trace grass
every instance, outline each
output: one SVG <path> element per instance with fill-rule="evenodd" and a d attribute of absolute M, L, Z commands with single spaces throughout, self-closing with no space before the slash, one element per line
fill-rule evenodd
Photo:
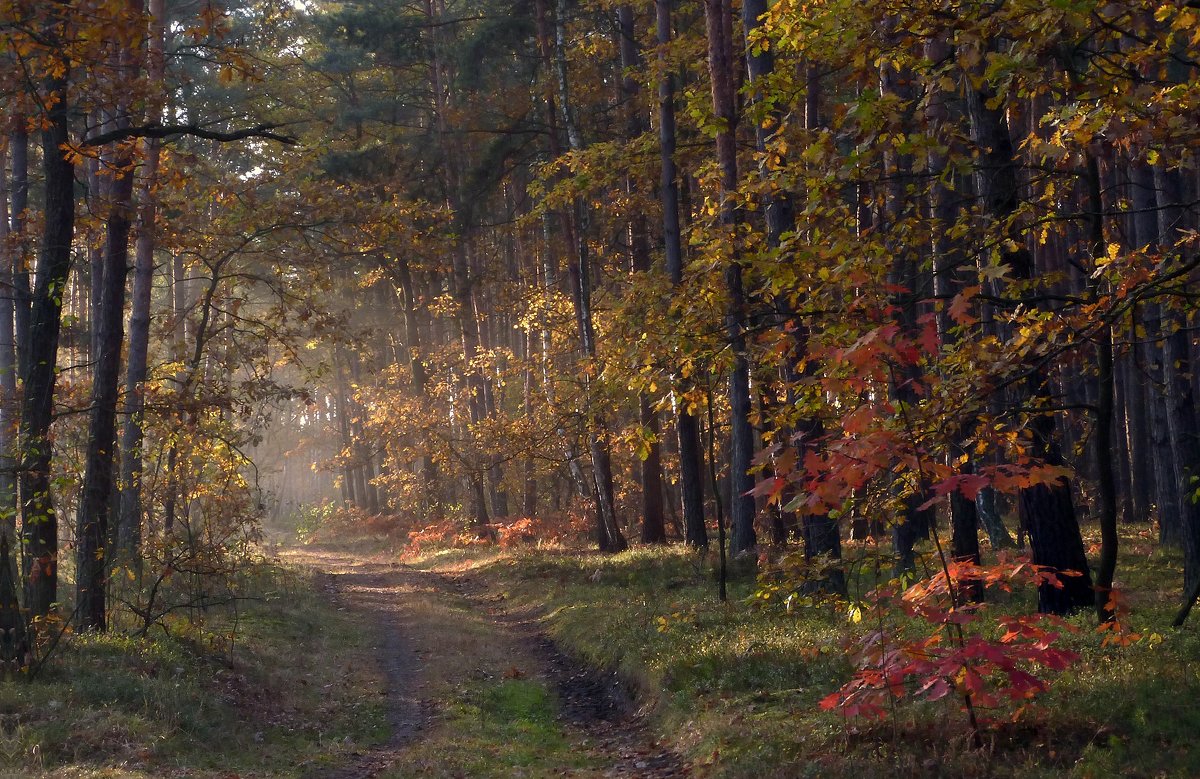
<path fill-rule="evenodd" d="M 11 730 L 0 746 L 0 776 L 7 767 L 23 776 L 102 777 L 277 777 L 297 775 L 298 767 L 330 764 L 344 751 L 386 739 L 388 728 L 379 693 L 382 684 L 369 634 L 319 596 L 309 578 L 266 565 L 256 569 L 250 590 L 258 596 L 242 605 L 235 621 L 231 612 L 209 612 L 202 627 L 177 622 L 171 635 L 139 640 L 115 634 L 74 636 L 33 683 L 6 684 L 0 692 L 0 711 Z"/>
<path fill-rule="evenodd" d="M 756 581 L 747 571 L 734 576 L 728 603 L 719 603 L 710 563 L 681 548 L 637 548 L 613 557 L 565 549 L 477 549 L 432 551 L 410 562 L 416 568 L 475 576 L 488 598 L 473 603 L 437 577 L 425 577 L 359 554 L 305 562 L 342 572 L 393 571 L 389 590 L 367 587 L 363 596 L 391 606 L 420 665 L 414 688 L 427 723 L 396 756 L 387 777 L 602 777 L 612 766 L 612 753 L 560 719 L 555 692 L 521 635 L 499 628 L 489 605 L 501 594 L 506 611 L 536 613 L 559 645 L 596 667 L 617 670 L 637 693 L 659 735 L 687 760 L 696 776 L 713 778 L 951 776 L 1200 777 L 1200 752 L 1190 746 L 1200 725 L 1200 634 L 1196 622 L 1179 631 L 1167 627 L 1178 603 L 1180 559 L 1135 529 L 1124 528 L 1118 583 L 1131 603 L 1127 626 L 1143 637 L 1129 646 L 1103 646 L 1090 613 L 1071 618 L 1078 630 L 1063 640 L 1082 660 L 1055 678 L 1052 690 L 1025 718 L 988 729 L 984 751 L 971 749 L 964 717 L 953 698 L 931 703 L 902 701 L 886 724 L 847 720 L 816 705 L 846 680 L 851 670 L 843 646 L 869 624 L 849 622 L 845 604 L 792 609 L 753 604 Z M 178 620 L 171 635 L 142 641 L 117 635 L 73 637 L 35 683 L 0 685 L 0 775 L 113 779 L 319 776 L 389 738 L 375 631 L 358 612 L 333 606 L 308 575 L 264 564 L 241 589 L 256 596 L 237 612 L 209 612 L 202 627 Z M 1019 595 L 995 607 L 1027 612 L 1033 598 Z"/>
<path fill-rule="evenodd" d="M 1126 528 L 1117 583 L 1129 594 L 1132 611 L 1126 621 L 1143 639 L 1129 646 L 1102 646 L 1091 613 L 1071 618 L 1079 630 L 1063 640 L 1083 657 L 1073 668 L 1057 676 L 1049 694 L 1023 719 L 990 728 L 984 752 L 970 749 L 965 719 L 951 698 L 937 703 L 901 702 L 889 724 L 877 725 L 818 710 L 817 701 L 840 686 L 850 672 L 841 641 L 864 627 L 849 625 L 844 608 L 785 610 L 750 606 L 753 578 L 744 576 L 732 583 L 729 603 L 719 604 L 709 565 L 680 548 L 637 549 L 614 556 L 559 550 L 489 551 L 429 554 L 414 564 L 442 570 L 470 570 L 517 607 L 540 609 L 547 629 L 562 646 L 594 665 L 618 670 L 653 711 L 659 732 L 669 735 L 702 777 L 878 777 L 912 775 L 993 776 L 1200 776 L 1200 751 L 1189 747 L 1200 724 L 1200 710 L 1193 703 L 1200 695 L 1200 637 L 1194 624 L 1176 632 L 1168 627 L 1178 597 L 1179 561 L 1173 553 L 1159 551 L 1137 528 Z M 1032 598 L 1019 596 L 999 608 L 1026 610 Z"/>
<path fill-rule="evenodd" d="M 434 727 L 401 756 L 399 763 L 384 775 L 396 779 L 415 776 L 463 777 L 558 777 L 567 772 L 573 776 L 599 775 L 597 762 L 568 732 L 557 719 L 557 703 L 553 694 L 541 680 L 496 678 L 488 680 L 473 680 L 458 685 L 444 698 Z"/>
<path fill-rule="evenodd" d="M 580 733 L 559 721 L 559 703 L 550 683 L 538 674 L 539 664 L 518 634 L 498 628 L 490 616 L 461 595 L 446 588 L 435 577 L 407 577 L 390 584 L 386 599 L 394 608 L 406 642 L 421 662 L 415 683 L 422 701 L 426 723 L 394 756 L 394 763 L 382 776 L 403 779 L 410 777 L 562 777 L 600 777 L 602 762 L 583 740 Z M 348 574 L 371 565 L 310 551 L 302 554 L 310 563 Z"/>

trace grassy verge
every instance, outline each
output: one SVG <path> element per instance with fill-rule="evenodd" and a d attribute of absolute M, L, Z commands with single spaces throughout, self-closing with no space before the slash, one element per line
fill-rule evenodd
<path fill-rule="evenodd" d="M 1200 711 L 1192 703 L 1200 693 L 1200 674 L 1194 662 L 1200 649 L 1195 627 L 1176 632 L 1167 628 L 1178 585 L 1178 563 L 1132 534 L 1127 537 L 1119 577 L 1133 597 L 1132 629 L 1155 638 L 1124 646 L 1102 646 L 1090 614 L 1073 618 L 1080 631 L 1066 638 L 1067 646 L 1082 654 L 1081 662 L 1057 677 L 1050 693 L 1018 723 L 1003 723 L 989 730 L 985 751 L 970 750 L 965 720 L 952 699 L 931 703 L 902 703 L 886 725 L 844 720 L 840 715 L 819 711 L 818 700 L 838 688 L 851 672 L 840 641 L 858 628 L 848 625 L 844 610 L 804 610 L 791 613 L 748 606 L 753 581 L 734 581 L 729 604 L 718 603 L 710 570 L 682 549 L 638 549 L 612 557 L 560 551 L 483 552 L 425 556 L 415 564 L 445 570 L 469 570 L 518 606 L 543 612 L 547 629 L 561 645 L 597 666 L 618 669 L 655 711 L 657 724 L 703 777 L 865 777 L 907 775 L 980 776 L 1200 776 L 1200 750 L 1191 749 L 1188 734 L 1200 727 Z"/>
<path fill-rule="evenodd" d="M 105 777 L 283 777 L 334 762 L 341 753 L 385 740 L 389 731 L 380 695 L 384 684 L 375 664 L 374 637 L 350 616 L 328 604 L 309 577 L 265 565 L 254 572 L 247 591 L 255 594 L 237 612 L 209 612 L 202 628 L 182 623 L 148 641 L 114 635 L 73 637 L 33 683 L 6 684 L 0 694 L 0 710 L 9 726 L 0 761 L 0 776 L 7 768 L 22 776 Z"/>

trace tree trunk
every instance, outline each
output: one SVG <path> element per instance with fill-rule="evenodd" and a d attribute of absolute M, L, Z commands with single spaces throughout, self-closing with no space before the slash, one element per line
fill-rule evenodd
<path fill-rule="evenodd" d="M 611 458 L 605 417 L 592 401 L 593 389 L 588 375 L 584 388 L 590 452 L 592 457 L 594 494 L 597 505 L 595 536 L 600 551 L 617 552 L 627 548 L 627 542 L 620 530 L 615 511 Z M 580 198 L 576 197 L 572 208 L 574 227 L 574 260 L 569 269 L 572 285 L 572 295 L 582 352 L 585 360 L 594 361 L 597 355 L 591 305 L 591 276 L 587 213 Z M 574 151 L 580 151 L 584 147 L 581 133 L 575 121 L 570 101 L 566 51 L 566 1 L 558 0 L 555 24 L 555 54 L 559 104 L 570 147 Z"/>
<path fill-rule="evenodd" d="M 805 510 L 801 517 L 801 527 L 806 559 L 812 561 L 821 556 L 826 556 L 832 559 L 841 559 L 840 527 L 837 520 L 824 511 L 817 513 Z M 788 386 L 789 402 L 794 402 L 795 389 L 804 374 L 814 373 L 816 365 L 799 368 L 809 349 L 810 327 L 795 315 L 794 307 L 784 299 L 775 305 L 793 323 L 792 353 L 784 359 L 783 377 Z M 811 63 L 804 63 L 803 70 L 805 89 L 803 121 L 806 130 L 815 134 L 820 128 L 820 98 L 821 86 L 818 71 Z M 800 464 L 804 463 L 808 452 L 817 452 L 823 429 L 820 419 L 812 417 L 798 421 L 795 431 Z M 794 228 L 794 212 L 790 201 L 777 199 L 773 206 L 775 217 L 768 216 L 768 241 L 773 248 L 780 239 L 783 230 Z M 832 571 L 824 585 L 836 592 L 845 592 L 845 571 L 839 568 Z M 772 228 L 772 219 L 781 223 Z"/>
<path fill-rule="evenodd" d="M 428 373 L 424 363 L 423 343 L 419 318 L 419 308 L 415 287 L 407 258 L 399 255 L 395 264 L 398 283 L 403 300 L 405 339 L 412 391 L 418 398 L 425 399 L 428 395 Z M 426 502 L 433 517 L 440 517 L 442 513 L 442 501 L 438 481 L 438 469 L 432 455 L 427 452 L 422 455 L 418 466 Z"/>
<path fill-rule="evenodd" d="M 645 457 L 639 460 L 642 513 L 642 526 L 641 539 L 644 543 L 665 543 L 666 539 L 662 478 L 661 451 L 658 420 L 651 401 L 646 392 L 640 392 L 638 399 L 639 422 L 650 441 Z M 619 43 L 621 66 L 625 73 L 621 90 L 626 112 L 626 140 L 632 142 L 645 131 L 645 123 L 639 108 L 639 86 L 632 70 L 641 65 L 641 56 L 637 45 L 634 12 L 631 6 L 623 5 L 618 10 Z M 650 261 L 646 219 L 639 210 L 628 214 L 626 228 L 631 272 L 644 273 L 650 271 Z M 637 186 L 633 175 L 627 175 L 625 185 L 631 208 L 636 209 Z"/>
<path fill-rule="evenodd" d="M 346 509 L 359 505 L 362 497 L 357 493 L 352 463 L 346 459 L 352 450 L 351 428 L 349 420 L 350 413 L 343 361 L 335 347 L 332 355 L 335 369 L 335 410 L 341 447 L 342 465 L 342 496 Z"/>
<path fill-rule="evenodd" d="M 1093 605 L 1095 599 L 1088 565 L 1068 479 L 1050 484 L 1037 484 L 1020 490 L 1019 501 L 1024 526 L 1029 532 L 1034 563 L 1062 573 L 1061 589 L 1046 583 L 1039 588 L 1039 611 L 1063 614 Z M 999 222 L 1006 220 L 1017 209 L 1019 195 L 1014 150 L 1003 111 L 987 105 L 993 96 L 976 88 L 968 88 L 967 102 L 972 140 L 980 152 L 980 163 L 975 173 L 976 187 L 984 214 Z M 1054 437 L 1055 419 L 1044 412 L 1028 423 L 1033 437 L 1032 453 L 1048 465 L 1061 466 L 1064 462 Z M 1034 406 L 1047 403 L 1051 395 L 1049 378 L 1044 368 L 1031 366 L 1024 388 L 1025 398 Z M 1028 280 L 1034 276 L 1033 260 L 1024 248 L 1005 253 L 1004 259 L 1015 279 Z"/>
<path fill-rule="evenodd" d="M 1096 334 L 1097 377 L 1096 427 L 1093 436 L 1093 447 L 1097 469 L 1097 517 L 1101 535 L 1101 549 L 1096 571 L 1095 604 L 1099 619 L 1106 622 L 1116 616 L 1109 606 L 1119 547 L 1116 482 L 1114 467 L 1113 434 L 1115 425 L 1114 392 L 1115 379 L 1112 328 L 1106 325 Z M 1098 159 L 1087 153 L 1085 181 L 1087 187 L 1089 238 L 1091 257 L 1097 262 L 1105 256 L 1106 246 L 1104 236 L 1102 186 Z M 1092 294 L 1098 297 L 1102 290 L 1093 289 Z"/>
<path fill-rule="evenodd" d="M 79 624 L 83 630 L 106 630 L 106 572 L 109 566 L 108 525 L 112 502 L 114 454 L 116 439 L 116 410 L 119 388 L 121 350 L 124 339 L 124 308 L 130 231 L 132 218 L 133 160 L 131 152 L 127 148 L 115 156 L 116 170 L 125 172 L 112 181 L 109 212 L 106 220 L 99 305 L 93 313 L 95 325 L 94 362 L 83 490 L 77 525 L 77 547 L 76 600 Z"/>
<path fill-rule="evenodd" d="M 1200 484 L 1200 428 L 1194 403 L 1191 360 L 1191 343 L 1185 314 L 1164 310 L 1161 320 L 1163 342 L 1162 363 L 1165 394 L 1166 420 L 1175 467 L 1175 479 L 1180 495 L 1180 538 L 1183 547 L 1185 600 L 1200 587 L 1200 503 L 1194 499 Z M 1154 172 L 1160 245 L 1162 252 L 1170 252 L 1184 230 L 1192 225 L 1184 223 L 1182 182 L 1178 171 L 1155 165 Z"/>
<path fill-rule="evenodd" d="M 15 470 L 15 440 L 17 398 L 13 271 L 16 261 L 15 252 L 10 252 L 11 245 L 9 206 L 9 179 L 7 173 L 7 145 L 0 149 L 0 533 L 6 541 L 7 548 L 11 549 L 16 539 L 17 488 Z M 9 565 L 6 555 L 0 564 Z"/>
<path fill-rule="evenodd" d="M 664 257 L 667 275 L 677 291 L 683 280 L 683 258 L 679 212 L 679 188 L 676 161 L 675 78 L 667 60 L 665 49 L 671 41 L 672 0 L 655 0 L 657 41 L 659 45 L 659 63 L 662 73 L 658 88 L 658 109 L 661 170 L 660 198 L 663 212 Z M 688 545 L 703 548 L 709 545 L 704 517 L 703 474 L 702 453 L 698 418 L 682 399 L 676 399 L 676 433 L 679 458 L 679 477 L 685 541 Z"/>
<path fill-rule="evenodd" d="M 533 419 L 533 407 L 535 392 L 535 384 L 533 364 L 534 340 L 534 330 L 531 326 L 526 333 L 524 353 L 526 366 L 523 372 L 522 398 L 524 416 L 528 419 Z M 537 511 L 538 485 L 533 456 L 527 456 L 523 463 L 522 511 L 523 517 L 535 517 Z"/>
<path fill-rule="evenodd" d="M 17 376 L 25 376 L 29 363 L 29 342 L 32 293 L 30 283 L 27 237 L 25 233 L 26 211 L 28 204 L 28 163 L 29 137 L 25 127 L 26 118 L 22 115 L 16 115 L 13 120 L 15 128 L 10 138 L 11 160 L 12 233 L 15 237 L 16 253 L 13 259 L 13 296 L 15 331 Z"/>
<path fill-rule="evenodd" d="M 489 457 L 487 476 L 493 517 L 507 517 L 509 513 L 508 493 L 505 487 L 503 473 L 503 457 L 498 453 L 492 453 Z M 492 353 L 494 343 L 486 323 L 494 319 L 481 311 L 480 296 L 472 290 L 472 317 L 475 330 L 481 350 L 485 353 Z M 495 419 L 498 414 L 493 380 L 480 371 L 479 377 L 482 394 L 483 410 L 487 419 Z M 472 268 L 472 273 L 477 273 L 477 268 Z"/>
<path fill-rule="evenodd" d="M 765 110 L 762 106 L 762 81 L 770 77 L 774 70 L 774 56 L 769 46 L 752 44 L 755 33 L 763 25 L 762 18 L 768 11 L 768 0 L 743 0 L 742 11 L 747 67 L 751 97 L 757 150 L 763 157 L 760 163 L 765 176 L 767 168 L 767 146 L 771 136 L 781 130 L 784 119 L 783 113 L 778 107 Z M 791 201 L 785 190 L 771 191 L 763 198 L 768 245 L 777 247 L 783 234 L 794 229 L 795 219 Z M 809 79 L 807 95 L 812 95 L 813 79 Z"/>
<path fill-rule="evenodd" d="M 751 425 L 750 368 L 745 332 L 747 327 L 747 302 L 740 259 L 736 244 L 737 216 L 734 199 L 738 184 L 736 149 L 736 121 L 731 3 L 727 0 L 704 0 L 708 47 L 708 59 L 714 116 L 719 124 L 716 140 L 717 159 L 721 172 L 720 206 L 721 224 L 735 242 L 724 272 L 724 281 L 728 297 L 725 318 L 726 335 L 733 358 L 729 379 L 730 425 L 730 553 L 735 556 L 752 549 L 757 541 L 754 525 L 755 503 L 749 493 L 753 487 L 753 479 L 749 472 L 753 453 L 753 429 Z"/>
<path fill-rule="evenodd" d="M 46 81 L 46 94 L 54 96 L 46 115 L 42 136 L 44 183 L 43 235 L 27 331 L 23 336 L 28 346 L 27 368 L 24 375 L 24 397 L 20 433 L 22 464 L 20 478 L 23 514 L 22 537 L 25 553 L 26 606 L 33 616 L 45 616 L 57 598 L 58 558 L 58 524 L 51 493 L 52 442 L 49 435 L 53 412 L 62 306 L 62 294 L 71 268 L 71 247 L 74 231 L 74 166 L 64 151 L 69 142 L 68 63 L 63 59 L 60 74 Z M 52 40 L 59 35 L 52 27 L 48 33 Z M 64 10 L 67 4 L 60 0 L 55 4 Z"/>
<path fill-rule="evenodd" d="M 140 557 L 142 533 L 142 485 L 145 391 L 147 374 L 151 300 L 153 284 L 157 205 L 155 191 L 161 155 L 161 142 L 155 138 L 145 141 L 145 153 L 142 188 L 139 193 L 138 226 L 135 252 L 125 387 L 126 407 L 121 442 L 121 470 L 116 539 L 118 553 L 140 573 Z M 161 85 L 164 75 L 165 0 L 150 0 L 147 69 L 152 82 Z M 162 112 L 155 103 L 151 116 Z"/>
<path fill-rule="evenodd" d="M 927 171 L 931 178 L 930 207 L 933 219 L 932 240 L 934 297 L 944 302 L 936 320 L 940 347 L 953 349 L 959 340 L 945 304 L 961 289 L 957 277 L 959 267 L 965 263 L 961 245 L 950 237 L 952 228 L 958 220 L 958 210 L 953 191 L 938 178 L 947 167 L 948 155 L 933 146 L 928 156 Z M 976 504 L 957 490 L 950 495 L 951 552 L 954 559 L 980 563 L 979 533 L 979 516 Z M 937 84 L 931 84 L 932 95 L 927 100 L 925 114 L 932 129 L 944 132 L 950 125 L 950 110 L 947 93 Z M 974 426 L 968 423 L 955 432 L 948 454 L 953 462 L 969 452 L 962 442 L 972 436 Z M 939 39 L 925 43 L 925 55 L 931 62 L 938 62 L 950 55 L 950 45 Z M 973 472 L 973 463 L 966 458 L 962 472 Z M 971 595 L 978 595 L 978 584 L 970 583 Z"/>
<path fill-rule="evenodd" d="M 173 378 L 180 405 L 187 399 L 191 378 L 199 368 L 198 360 L 203 351 L 203 326 L 196 334 L 196 346 L 191 359 L 190 371 L 187 365 L 187 343 L 190 330 L 188 318 L 188 308 L 190 303 L 189 282 L 182 256 L 178 251 L 172 254 L 171 271 L 171 302 L 173 314 L 173 324 L 171 338 L 173 356 L 180 366 Z M 167 462 L 167 473 L 163 512 L 163 532 L 169 535 L 173 529 L 179 495 L 178 455 L 179 445 L 178 438 L 173 436 L 168 449 Z M 187 416 L 187 411 L 176 414 L 179 427 L 184 427 Z M 205 306 L 201 317 L 206 321 L 209 306 Z M 210 297 L 214 286 L 209 286 Z"/>

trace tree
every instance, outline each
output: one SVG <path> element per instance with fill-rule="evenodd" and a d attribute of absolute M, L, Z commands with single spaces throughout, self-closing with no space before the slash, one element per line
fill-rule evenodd
<path fill-rule="evenodd" d="M 28 332 L 22 337 L 28 345 L 28 361 L 23 375 L 24 397 L 20 427 L 20 493 L 22 497 L 22 540 L 25 552 L 26 605 L 34 616 L 46 615 L 57 598 L 58 556 L 58 524 L 51 496 L 50 470 L 53 453 L 49 432 L 52 416 L 59 334 L 61 329 L 62 294 L 71 266 L 71 247 L 74 229 L 74 169 L 70 149 L 70 110 L 68 90 L 72 64 L 62 48 L 51 55 L 55 68 L 42 84 L 43 105 L 47 105 L 42 132 L 44 191 L 42 240 L 36 268 L 36 284 L 32 292 Z M 69 8 L 66 0 L 56 0 L 43 29 L 50 49 L 66 40 Z"/>
<path fill-rule="evenodd" d="M 730 429 L 730 519 L 732 531 L 729 551 L 736 556 L 751 549 L 757 543 L 754 525 L 755 505 L 750 493 L 753 487 L 753 478 L 750 473 L 754 444 L 751 423 L 750 368 L 746 337 L 748 306 L 738 248 L 738 207 L 735 201 L 739 183 L 736 144 L 737 121 L 733 81 L 734 67 L 731 6 L 727 0 L 705 0 L 705 13 L 708 42 L 708 59 L 720 181 L 720 220 L 728 253 L 725 258 L 724 281 L 728 298 L 725 319 L 726 336 L 733 359 L 729 377 Z"/>
<path fill-rule="evenodd" d="M 666 48 L 671 42 L 672 0 L 656 0 L 656 39 L 659 47 L 658 122 L 661 168 L 660 199 L 662 210 L 664 259 L 667 275 L 676 290 L 683 284 L 684 259 L 680 233 L 678 173 L 676 159 L 675 76 L 666 55 Z M 677 400 L 676 424 L 681 500 L 686 543 L 696 547 L 706 547 L 708 543 L 703 506 L 702 460 L 698 418 L 686 400 Z"/>

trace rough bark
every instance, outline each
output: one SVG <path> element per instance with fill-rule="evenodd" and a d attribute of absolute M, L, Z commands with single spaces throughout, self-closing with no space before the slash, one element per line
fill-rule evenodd
<path fill-rule="evenodd" d="M 133 276 L 125 384 L 125 417 L 121 440 L 121 470 L 116 539 L 118 552 L 139 570 L 142 529 L 142 483 L 145 393 L 147 375 L 151 301 L 153 284 L 157 205 L 155 192 L 161 155 L 161 141 L 149 138 L 145 144 L 142 186 L 139 193 L 138 221 Z M 152 81 L 161 83 L 164 73 L 165 0 L 152 0 L 149 4 L 150 21 L 147 69 Z"/>
<path fill-rule="evenodd" d="M 801 518 L 801 528 L 806 558 L 811 561 L 821 556 L 839 560 L 842 556 L 839 522 L 827 512 L 806 511 Z M 806 323 L 796 317 L 793 308 L 787 301 L 783 301 L 781 313 L 793 322 L 792 353 L 784 360 L 783 377 L 788 386 L 789 399 L 795 395 L 794 388 L 799 382 L 803 373 L 799 367 L 808 353 L 810 329 Z M 804 110 L 804 126 L 807 131 L 815 133 L 821 128 L 820 110 L 821 88 L 819 71 L 809 62 L 802 67 L 805 85 Z M 782 196 L 773 200 L 771 213 L 768 217 L 768 241 L 774 247 L 784 231 L 794 227 L 794 214 L 791 202 Z M 816 450 L 823 431 L 822 423 L 817 417 L 799 420 L 794 432 L 800 457 L 798 462 L 803 463 L 808 453 Z M 845 592 L 845 572 L 838 569 L 831 573 L 824 585 L 838 592 Z M 815 363 L 802 370 L 810 374 L 816 370 Z"/>
<path fill-rule="evenodd" d="M 935 148 L 928 153 L 927 166 L 932 182 L 930 192 L 930 209 L 934 224 L 932 232 L 933 274 L 933 294 L 939 300 L 948 302 L 962 287 L 957 278 L 959 267 L 966 262 L 960 245 L 949 237 L 951 229 L 958 219 L 958 210 L 953 192 L 941 178 L 948 162 L 948 154 Z M 956 490 L 950 497 L 951 552 L 954 559 L 980 563 L 979 533 L 979 516 L 976 504 Z M 949 126 L 951 114 L 947 93 L 937 83 L 927 87 L 934 92 L 927 100 L 925 115 L 932 129 L 943 130 Z M 937 316 L 939 343 L 944 348 L 953 348 L 958 342 L 958 334 L 948 313 L 948 306 L 944 303 Z M 944 40 L 936 39 L 925 44 L 925 55 L 932 62 L 939 62 L 949 55 L 950 47 Z M 969 424 L 955 433 L 949 453 L 953 460 L 968 453 L 962 442 L 971 436 L 973 427 Z M 967 458 L 961 471 L 973 471 L 973 463 Z"/>
<path fill-rule="evenodd" d="M 676 160 L 675 77 L 666 61 L 665 48 L 671 41 L 672 0 L 655 0 L 656 30 L 662 74 L 658 87 L 658 121 L 661 169 L 660 196 L 663 218 L 664 257 L 667 274 L 674 288 L 679 289 L 683 280 L 683 256 L 679 213 L 680 199 Z M 703 473 L 702 454 L 698 418 L 684 402 L 676 400 L 676 434 L 679 458 L 679 477 L 685 541 L 690 546 L 707 548 L 708 540 L 704 516 Z"/>
<path fill-rule="evenodd" d="M 108 528 L 111 510 L 121 352 L 124 339 L 124 311 L 130 230 L 132 222 L 133 155 L 127 150 L 115 155 L 116 170 L 126 172 L 113 181 L 110 194 L 109 212 L 106 219 L 102 267 L 103 273 L 97 309 L 93 312 L 95 324 L 94 364 L 83 489 L 77 520 L 76 605 L 81 629 L 101 631 L 106 630 L 106 573 L 108 569 Z"/>
<path fill-rule="evenodd" d="M 17 375 L 24 377 L 29 361 L 29 323 L 32 297 L 25 229 L 28 200 L 28 167 L 29 135 L 25 128 L 26 118 L 18 114 L 14 119 L 14 130 L 10 137 L 11 169 L 11 221 L 16 253 L 13 259 L 13 296 L 17 365 Z"/>
<path fill-rule="evenodd" d="M 754 525 L 755 503 L 749 493 L 753 487 L 753 479 L 749 472 L 753 455 L 753 430 L 751 425 L 750 368 L 746 337 L 747 321 L 747 298 L 744 287 L 742 268 L 735 241 L 723 273 L 727 297 L 725 320 L 726 337 L 733 357 L 729 378 L 728 393 L 730 405 L 730 553 L 735 556 L 752 549 L 757 541 Z M 737 219 L 734 196 L 738 186 L 732 21 L 730 0 L 705 0 L 708 59 L 714 117 L 719 124 L 716 139 L 717 160 L 721 173 L 720 206 L 721 222 L 733 240 Z"/>
<path fill-rule="evenodd" d="M 1097 376 L 1096 426 L 1093 436 L 1093 449 L 1097 471 L 1097 518 L 1101 534 L 1101 548 L 1096 570 L 1095 603 L 1098 616 L 1102 621 L 1112 619 L 1115 615 L 1109 606 L 1119 547 L 1116 481 L 1113 438 L 1115 423 L 1114 390 L 1115 386 L 1114 351 L 1111 327 L 1106 325 L 1096 334 Z M 1104 257 L 1105 245 L 1100 169 L 1097 158 L 1088 154 L 1085 181 L 1087 185 L 1089 240 L 1092 257 L 1096 259 Z M 1093 289 L 1093 294 L 1098 295 L 1104 290 Z"/>
<path fill-rule="evenodd" d="M 771 76 L 775 67 L 774 56 L 769 46 L 755 43 L 756 33 L 763 25 L 762 18 L 768 11 L 768 0 L 743 0 L 742 7 L 743 26 L 745 38 L 746 60 L 755 129 L 756 148 L 762 157 L 761 164 L 766 174 L 767 146 L 772 136 L 781 130 L 784 119 L 782 110 L 775 108 L 765 110 L 762 106 L 762 82 Z M 791 200 L 784 190 L 774 190 L 765 195 L 763 204 L 768 244 L 777 247 L 781 236 L 794 228 L 795 219 Z M 809 80 L 807 94 L 814 97 L 813 80 Z"/>
<path fill-rule="evenodd" d="M 8 146 L 4 146 L 0 151 L 0 529 L 10 549 L 16 539 L 17 488 L 15 472 L 15 442 L 17 397 L 13 270 L 16 261 L 15 252 L 11 252 L 9 207 L 10 181 L 6 171 Z M 1 563 L 7 566 L 7 555 Z"/>
<path fill-rule="evenodd" d="M 71 265 L 71 246 L 74 233 L 74 166 L 63 150 L 69 142 L 70 105 L 67 98 L 69 74 L 64 60 L 61 75 L 47 79 L 45 92 L 56 97 L 46 114 L 42 138 L 44 181 L 43 231 L 27 331 L 24 336 L 28 351 L 20 435 L 21 457 L 20 489 L 22 498 L 22 539 L 25 550 L 23 572 L 26 582 L 26 606 L 34 616 L 46 615 L 57 598 L 58 562 L 58 524 L 52 500 L 50 473 L 53 449 L 49 434 L 52 419 L 63 296 Z"/>
<path fill-rule="evenodd" d="M 645 543 L 665 543 L 666 539 L 661 456 L 658 419 L 649 396 L 641 391 L 638 398 L 639 422 L 649 439 L 648 451 L 639 463 L 642 517 L 641 540 Z M 625 73 L 621 90 L 626 112 L 626 140 L 633 141 L 645 131 L 645 120 L 638 106 L 640 89 L 632 71 L 642 62 L 636 38 L 634 11 L 630 5 L 623 5 L 618 10 L 619 45 L 621 66 Z M 639 193 L 634 177 L 627 174 L 625 185 L 632 210 L 627 219 L 626 229 L 631 272 L 644 273 L 650 271 L 650 253 L 645 215 L 635 205 Z"/>
<path fill-rule="evenodd" d="M 1197 417 L 1193 391 L 1191 343 L 1185 314 L 1164 307 L 1161 318 L 1162 364 L 1166 421 L 1174 463 L 1174 476 L 1180 495 L 1180 536 L 1184 558 L 1184 581 L 1185 603 L 1190 606 L 1191 593 L 1200 591 L 1200 503 L 1194 499 L 1200 487 L 1200 422 Z M 1171 251 L 1175 242 L 1190 225 L 1182 208 L 1183 186 L 1178 170 L 1169 170 L 1162 166 L 1155 166 L 1154 172 L 1160 245 L 1163 251 Z"/>
<path fill-rule="evenodd" d="M 394 264 L 397 282 L 402 296 L 405 342 L 412 391 L 419 398 L 427 397 L 428 372 L 425 366 L 419 303 L 416 296 L 416 290 L 407 258 L 400 255 Z M 440 516 L 442 512 L 442 502 L 438 482 L 438 471 L 436 462 L 428 452 L 421 456 L 418 466 L 428 508 L 434 517 Z"/>

